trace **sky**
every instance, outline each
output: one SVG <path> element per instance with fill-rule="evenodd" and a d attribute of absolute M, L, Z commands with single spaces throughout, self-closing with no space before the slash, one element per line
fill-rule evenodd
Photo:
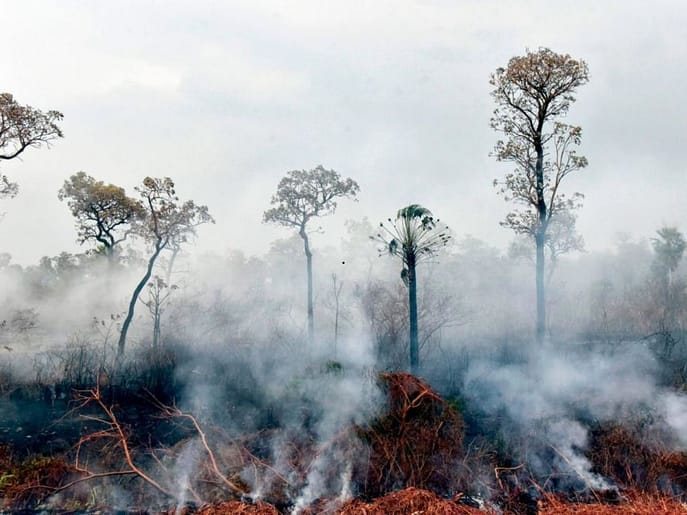
<path fill-rule="evenodd" d="M 324 232 L 315 236 L 314 245 L 336 244 L 344 234 L 344 220 L 367 217 L 373 222 L 382 221 L 410 202 L 424 204 L 460 236 L 469 234 L 504 249 L 514 235 L 499 224 L 511 207 L 495 192 L 492 182 L 511 168 L 489 157 L 498 136 L 488 125 L 494 106 L 488 82 L 490 74 L 512 57 L 543 46 L 588 62 L 591 82 L 580 89 L 566 121 L 583 127 L 582 153 L 590 160 L 586 169 L 569 178 L 564 190 L 586 194 L 577 225 L 590 251 L 611 248 L 620 232 L 648 238 L 663 224 L 687 230 L 687 168 L 683 156 L 687 133 L 687 104 L 682 100 L 687 84 L 687 3 L 680 1 L 439 1 L 209 1 L 0 0 L 3 23 L 0 40 L 3 51 L 0 91 L 11 92 L 20 103 L 63 112 L 64 137 L 48 149 L 29 149 L 22 159 L 3 163 L 0 171 L 21 185 L 18 198 L 0 201 L 0 252 L 9 252 L 19 264 L 35 264 L 41 256 L 81 251 L 68 207 L 57 199 L 57 191 L 70 175 L 81 170 L 97 178 L 123 186 L 129 193 L 147 175 L 173 177 L 180 197 L 208 205 L 217 223 L 199 230 L 197 251 L 264 253 L 274 239 L 290 236 L 288 229 L 261 223 L 279 179 L 289 170 L 325 166 L 359 182 L 359 202 L 342 201 L 335 216 L 320 220 Z"/>

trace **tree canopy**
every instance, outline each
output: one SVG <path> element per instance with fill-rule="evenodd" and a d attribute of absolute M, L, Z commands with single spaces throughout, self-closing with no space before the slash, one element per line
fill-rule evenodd
<path fill-rule="evenodd" d="M 188 241 L 195 233 L 198 226 L 207 223 L 214 223 L 214 219 L 209 213 L 208 207 L 204 205 L 198 205 L 192 200 L 181 202 L 176 195 L 175 184 L 169 177 L 159 178 L 146 177 L 141 186 L 135 188 L 139 195 L 145 214 L 135 222 L 135 234 L 151 244 L 156 249 L 162 250 L 174 242 L 182 244 Z"/>
<path fill-rule="evenodd" d="M 113 184 L 107 184 L 92 177 L 81 171 L 71 176 L 64 184 L 57 195 L 60 200 L 66 200 L 69 208 L 75 219 L 79 243 L 82 244 L 90 240 L 94 240 L 103 246 L 104 252 L 109 258 L 113 258 L 116 245 L 125 240 L 131 230 L 131 224 L 144 216 L 145 212 L 141 201 L 127 196 L 124 189 Z"/>
<path fill-rule="evenodd" d="M 340 175 L 334 170 L 328 170 L 321 165 L 311 170 L 294 170 L 289 172 L 279 182 L 276 193 L 271 200 L 273 207 L 264 212 L 263 218 L 265 222 L 275 223 L 286 226 L 305 227 L 309 220 L 315 217 L 330 215 L 336 210 L 338 197 L 355 198 L 359 190 L 358 184 L 351 178 L 342 179 Z"/>
<path fill-rule="evenodd" d="M 443 225 L 439 219 L 435 219 L 430 210 L 418 204 L 412 204 L 401 209 L 397 213 L 395 220 L 388 218 L 388 224 L 380 223 L 381 232 L 375 238 L 385 244 L 385 250 L 391 255 L 399 257 L 403 263 L 404 271 L 401 276 L 407 275 L 407 267 L 411 264 L 415 265 L 422 260 L 432 256 L 441 248 L 448 244 L 450 237 L 447 226 Z"/>
<path fill-rule="evenodd" d="M 44 112 L 27 105 L 20 105 L 10 93 L 0 93 L 0 161 L 9 160 L 19 157 L 28 147 L 39 147 L 43 145 L 49 145 L 54 139 L 64 136 L 57 123 L 63 119 L 62 113 L 52 110 Z M 14 197 L 18 191 L 18 186 L 4 175 L 0 175 L 0 197 Z"/>
<path fill-rule="evenodd" d="M 504 180 L 495 182 L 499 192 L 523 208 L 508 215 L 504 223 L 516 232 L 534 235 L 538 231 L 545 231 L 547 223 L 557 212 L 578 207 L 583 196 L 575 192 L 568 198 L 560 189 L 561 183 L 570 173 L 587 166 L 587 159 L 577 154 L 575 147 L 581 143 L 582 128 L 557 121 L 566 115 L 575 98 L 576 89 L 589 81 L 588 68 L 584 61 L 574 59 L 566 54 L 558 54 L 544 47 L 536 52 L 528 52 L 525 56 L 513 57 L 506 68 L 498 68 L 489 81 L 494 88 L 491 94 L 497 104 L 490 122 L 492 127 L 506 138 L 497 142 L 494 153 L 497 160 L 514 163 L 516 168 L 505 176 Z"/>

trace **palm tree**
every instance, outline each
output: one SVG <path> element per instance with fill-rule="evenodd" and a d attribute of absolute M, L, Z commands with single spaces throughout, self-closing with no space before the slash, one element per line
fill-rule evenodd
<path fill-rule="evenodd" d="M 422 260 L 432 256 L 441 248 L 447 244 L 450 238 L 448 227 L 433 217 L 431 211 L 418 204 L 412 204 L 399 210 L 394 221 L 390 217 L 387 224 L 380 223 L 381 232 L 374 239 L 381 241 L 385 245 L 383 252 L 400 258 L 403 265 L 401 277 L 409 292 L 409 310 L 410 328 L 409 332 L 410 370 L 412 374 L 417 374 L 419 370 L 419 358 L 417 300 L 417 287 L 416 266 Z"/>

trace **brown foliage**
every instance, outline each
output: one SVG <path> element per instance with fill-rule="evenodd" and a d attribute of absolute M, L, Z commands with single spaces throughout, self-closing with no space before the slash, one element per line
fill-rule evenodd
<path fill-rule="evenodd" d="M 63 136 L 62 132 L 57 123 L 63 119 L 62 113 L 53 110 L 44 112 L 27 105 L 20 105 L 10 93 L 0 93 L 0 161 L 14 159 L 20 156 L 27 148 L 34 147 L 49 146 L 52 141 Z M 10 180 L 4 175 L 0 175 L 0 198 L 14 197 L 18 190 L 18 185 Z"/>
<path fill-rule="evenodd" d="M 196 512 L 199 515 L 222 515 L 226 514 L 247 515 L 278 515 L 279 513 L 275 507 L 269 504 L 262 502 L 258 502 L 254 504 L 244 503 L 237 501 L 230 501 L 204 507 Z"/>
<path fill-rule="evenodd" d="M 74 476 L 75 470 L 62 458 L 39 456 L 31 456 L 21 461 L 16 460 L 7 447 L 1 445 L 0 450 L 0 508 L 20 509 L 36 503 L 42 500 L 67 481 Z"/>
<path fill-rule="evenodd" d="M 613 479 L 624 486 L 651 493 L 673 494 L 687 490 L 687 453 L 670 451 L 664 448 L 656 441 L 654 446 L 650 443 L 654 440 L 647 435 L 642 436 L 620 425 L 612 424 L 600 428 L 592 434 L 592 442 L 590 450 L 590 458 L 600 473 Z"/>
<path fill-rule="evenodd" d="M 126 239 L 130 231 L 130 224 L 145 214 L 141 202 L 126 195 L 125 190 L 113 184 L 107 184 L 92 177 L 82 171 L 73 175 L 65 182 L 58 194 L 59 200 L 66 200 L 69 208 L 75 219 L 80 244 L 92 239 L 104 246 L 105 252 L 108 257 L 113 258 L 115 247 Z"/>
<path fill-rule="evenodd" d="M 388 412 L 375 420 L 367 427 L 358 427 L 358 436 L 368 445 L 369 458 L 367 468 L 360 482 L 361 495 L 375 497 L 396 489 L 408 487 L 426 488 L 438 492 L 450 491 L 455 483 L 462 451 L 463 430 L 464 426 L 461 416 L 421 379 L 406 373 L 390 373 L 379 376 L 388 393 Z"/>
<path fill-rule="evenodd" d="M 389 494 L 370 503 L 365 503 L 359 500 L 352 501 L 344 506 L 338 513 L 342 515 L 409 515 L 414 514 L 435 515 L 460 515 L 485 514 L 492 513 L 461 505 L 452 500 L 442 499 L 430 491 L 414 488 L 409 488 Z"/>
<path fill-rule="evenodd" d="M 460 504 L 460 495 L 451 500 L 442 498 L 429 491 L 415 488 L 408 488 L 384 496 L 368 503 L 358 499 L 350 501 L 338 509 L 325 509 L 326 503 L 322 503 L 305 510 L 303 514 L 328 513 L 342 515 L 409 515 L 413 514 L 434 515 L 494 515 L 493 509 L 482 510 Z M 643 494 L 635 491 L 628 495 L 628 502 L 619 505 L 571 503 L 552 495 L 546 497 L 538 511 L 541 515 L 687 515 L 687 505 L 670 498 Z M 275 515 L 279 513 L 272 505 L 264 503 L 249 504 L 236 501 L 231 501 L 204 507 L 198 511 L 182 510 L 180 514 L 197 513 L 202 515 L 239 514 Z M 523 512 L 507 510 L 503 513 L 512 515 Z"/>
<path fill-rule="evenodd" d="M 541 515 L 666 515 L 682 515 L 687 514 L 687 505 L 671 498 L 652 495 L 648 495 L 633 491 L 628 496 L 629 502 L 617 505 L 572 503 L 566 502 L 554 496 L 547 497 L 540 512 Z"/>

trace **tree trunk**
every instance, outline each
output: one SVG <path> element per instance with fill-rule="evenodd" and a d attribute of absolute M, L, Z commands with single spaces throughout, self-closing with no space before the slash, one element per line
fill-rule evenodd
<path fill-rule="evenodd" d="M 410 355 L 410 373 L 416 376 L 419 372 L 419 350 L 418 327 L 417 300 L 416 275 L 415 264 L 414 260 L 409 260 L 408 267 L 408 285 L 409 295 L 410 341 L 409 345 Z"/>
<path fill-rule="evenodd" d="M 104 253 L 110 268 L 113 266 L 115 256 L 114 251 L 114 247 L 106 244 L 105 246 L 104 244 Z"/>
<path fill-rule="evenodd" d="M 536 340 L 539 345 L 543 344 L 545 333 L 546 315 L 545 292 L 545 266 L 544 241 L 544 235 L 539 233 L 535 236 L 536 248 L 536 286 L 537 308 L 536 333 Z"/>
<path fill-rule="evenodd" d="M 336 275 L 333 275 L 333 282 L 335 297 L 335 314 L 334 337 L 334 359 L 337 359 L 338 338 L 339 326 L 339 295 L 341 290 L 341 286 L 337 289 L 336 279 Z"/>
<path fill-rule="evenodd" d="M 154 313 L 153 338 L 152 346 L 155 352 L 157 353 L 160 341 L 161 325 L 161 316 L 159 302 L 157 298 Z"/>
<path fill-rule="evenodd" d="M 180 250 L 180 246 L 175 246 L 172 251 L 172 255 L 169 261 L 166 272 L 166 282 L 168 287 L 172 286 L 171 285 L 171 279 L 175 262 L 178 254 Z"/>
<path fill-rule="evenodd" d="M 304 244 L 304 249 L 306 257 L 307 281 L 307 316 L 308 338 L 308 343 L 311 349 L 313 348 L 314 340 L 314 321 L 313 298 L 312 258 L 312 253 L 309 246 L 309 240 L 306 232 L 305 231 L 305 227 L 301 227 L 299 234 L 303 240 Z"/>
<path fill-rule="evenodd" d="M 338 343 L 339 327 L 340 305 L 340 296 L 343 286 L 343 282 L 338 281 L 336 273 L 332 274 L 334 299 L 335 301 L 335 313 L 334 336 L 334 359 L 336 360 L 338 356 Z"/>
<path fill-rule="evenodd" d="M 545 281 L 545 258 L 544 249 L 548 222 L 547 217 L 547 206 L 544 194 L 545 189 L 543 168 L 544 154 L 544 150 L 540 139 L 535 142 L 536 158 L 535 172 L 536 178 L 537 208 L 538 218 L 538 226 L 535 233 L 536 253 L 536 287 L 537 305 L 536 338 L 537 344 L 541 346 L 544 341 L 546 322 Z M 539 139 L 541 136 L 541 127 L 544 121 L 540 121 L 539 131 Z"/>
<path fill-rule="evenodd" d="M 136 303 L 140 294 L 152 275 L 153 268 L 156 260 L 160 253 L 163 247 L 158 243 L 155 248 L 155 251 L 149 259 L 145 275 L 137 285 L 132 295 L 129 305 L 127 315 L 123 323 L 118 343 L 118 358 L 122 358 L 125 349 L 127 334 L 134 315 Z"/>

